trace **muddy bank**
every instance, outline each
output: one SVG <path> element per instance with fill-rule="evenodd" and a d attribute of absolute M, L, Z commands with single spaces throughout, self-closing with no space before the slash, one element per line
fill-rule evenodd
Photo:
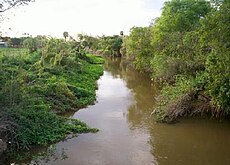
<path fill-rule="evenodd" d="M 158 107 L 151 113 L 160 116 L 158 121 L 167 123 L 169 124 L 178 122 L 180 118 L 181 119 L 185 117 L 200 116 L 206 116 L 212 118 L 223 119 L 226 115 L 226 114 L 223 109 L 219 109 L 215 106 L 213 106 L 211 102 L 211 98 L 208 95 L 204 94 L 204 90 L 193 90 L 188 92 L 180 97 L 174 102 L 165 105 L 165 110 L 162 112 Z"/>

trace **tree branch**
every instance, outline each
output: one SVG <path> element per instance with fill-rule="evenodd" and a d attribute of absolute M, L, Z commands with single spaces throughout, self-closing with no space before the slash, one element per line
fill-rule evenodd
<path fill-rule="evenodd" d="M 17 6 L 23 5 L 27 5 L 30 1 L 31 2 L 35 0 L 2 0 L 4 1 L 0 2 L 0 13 L 2 13 L 13 8 Z"/>

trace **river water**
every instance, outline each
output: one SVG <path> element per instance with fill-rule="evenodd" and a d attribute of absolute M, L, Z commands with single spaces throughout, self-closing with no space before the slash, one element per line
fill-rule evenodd
<path fill-rule="evenodd" d="M 178 123 L 172 125 L 156 123 L 151 115 L 152 110 L 156 102 L 155 98 L 158 92 L 150 80 L 147 75 L 141 74 L 126 66 L 119 58 L 106 60 L 104 67 L 104 74 L 98 81 L 97 102 L 93 105 L 78 111 L 71 117 L 77 118 L 85 122 L 90 126 L 101 130 L 97 133 L 82 134 L 77 137 L 71 138 L 53 145 L 48 148 L 45 155 L 41 154 L 36 160 L 30 161 L 30 164 L 59 165 L 152 165 L 226 165 L 230 164 L 230 121 L 219 122 L 215 120 L 196 118 L 185 119 Z"/>

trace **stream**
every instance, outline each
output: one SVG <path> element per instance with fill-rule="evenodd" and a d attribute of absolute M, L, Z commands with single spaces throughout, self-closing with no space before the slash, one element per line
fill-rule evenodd
<path fill-rule="evenodd" d="M 36 159 L 24 164 L 61 165 L 226 165 L 230 164 L 230 155 L 228 150 L 230 149 L 230 122 L 198 118 L 183 119 L 178 123 L 170 125 L 155 122 L 151 113 L 156 102 L 156 97 L 159 92 L 147 75 L 139 73 L 126 65 L 120 58 L 114 58 L 112 59 L 107 59 L 104 65 L 104 73 L 98 81 L 97 100 L 95 104 L 87 107 L 76 112 L 72 117 L 79 119 L 85 122 L 91 127 L 97 128 L 101 131 L 97 133 L 82 134 L 76 137 L 65 140 L 52 145 L 45 149 L 45 154 L 40 153 L 44 153 L 44 149 L 37 149 L 33 152 L 40 155 Z"/>

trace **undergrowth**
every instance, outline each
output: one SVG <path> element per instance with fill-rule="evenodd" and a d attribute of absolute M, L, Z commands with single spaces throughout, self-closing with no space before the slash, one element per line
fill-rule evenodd
<path fill-rule="evenodd" d="M 165 83 L 162 90 L 160 95 L 158 98 L 156 109 L 154 111 L 155 114 L 157 114 L 156 117 L 157 121 L 165 121 L 167 117 L 167 112 L 172 108 L 170 107 L 178 102 L 178 100 L 182 99 L 184 95 L 190 92 L 195 90 L 193 77 L 189 77 L 179 76 L 176 78 L 176 82 L 173 86 L 169 84 Z M 179 108 L 178 111 L 180 111 Z M 186 101 L 185 103 L 187 103 Z"/>
<path fill-rule="evenodd" d="M 40 50 L 30 53 L 24 49 L 10 50 L 12 49 L 0 49 L 0 81 L 1 85 L 0 90 L 0 104 L 1 108 L 0 113 L 1 121 L 0 138 L 8 143 L 8 153 L 9 155 L 18 150 L 25 149 L 29 149 L 33 146 L 38 145 L 45 145 L 65 138 L 67 134 L 72 134 L 90 132 L 97 132 L 98 130 L 93 128 L 89 128 L 86 124 L 76 119 L 69 119 L 58 115 L 70 111 L 75 111 L 90 104 L 93 104 L 96 96 L 95 91 L 97 88 L 96 80 L 102 75 L 103 71 L 102 65 L 103 61 L 102 57 L 97 57 L 90 55 L 81 54 L 81 58 L 79 58 L 78 52 L 71 50 L 72 53 L 59 59 L 59 63 L 53 63 L 51 58 L 44 64 L 42 60 L 47 60 L 48 56 L 44 56 L 43 50 Z M 52 41 L 55 46 L 59 46 L 59 43 Z"/>

